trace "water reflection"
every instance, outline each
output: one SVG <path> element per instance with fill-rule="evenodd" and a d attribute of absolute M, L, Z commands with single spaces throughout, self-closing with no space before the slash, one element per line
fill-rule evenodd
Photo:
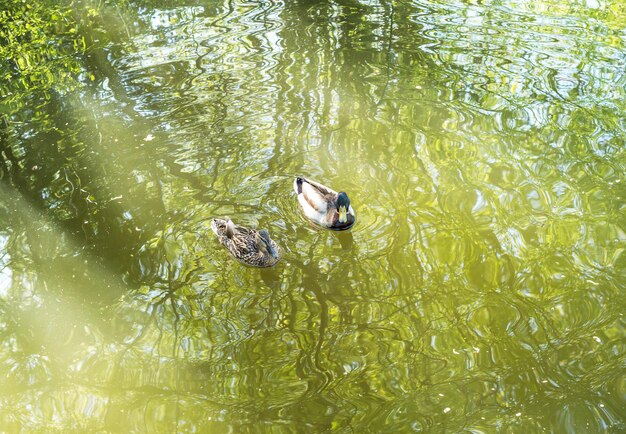
<path fill-rule="evenodd" d="M 115 431 L 253 431 L 264 425 L 286 430 L 387 431 L 538 430 L 598 432 L 624 430 L 623 283 L 626 278 L 624 216 L 624 17 L 617 2 L 594 3 L 366 2 L 213 3 L 197 6 L 144 2 L 104 7 L 89 34 L 94 45 L 83 66 L 93 76 L 77 94 L 27 93 L 25 107 L 8 107 L 0 132 L 0 335 L 0 369 L 5 379 L 0 390 L 0 425 L 10 431 L 78 428 Z M 359 222 L 348 232 L 323 231 L 305 223 L 291 189 L 292 176 L 303 173 L 349 191 Z M 268 228 L 284 252 L 284 259 L 272 270 L 253 270 L 233 261 L 210 233 L 209 218 L 225 215 L 247 226 Z"/>

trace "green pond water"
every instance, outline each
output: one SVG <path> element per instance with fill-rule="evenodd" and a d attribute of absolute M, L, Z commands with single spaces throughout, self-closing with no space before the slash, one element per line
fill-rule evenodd
<path fill-rule="evenodd" d="M 175 432 L 249 433 L 331 432 L 615 433 L 626 432 L 626 4 L 621 0 L 383 1 L 127 1 L 76 4 L 66 19 L 76 21 L 79 44 L 33 64 L 49 66 L 52 75 L 23 84 L 19 67 L 2 66 L 0 127 L 0 432 Z M 303 219 L 291 184 L 295 175 L 305 175 L 348 193 L 359 220 L 352 230 L 340 233 L 318 229 Z M 235 262 L 210 231 L 210 219 L 227 215 L 241 225 L 268 229 L 285 255 L 275 268 L 259 270 Z"/>

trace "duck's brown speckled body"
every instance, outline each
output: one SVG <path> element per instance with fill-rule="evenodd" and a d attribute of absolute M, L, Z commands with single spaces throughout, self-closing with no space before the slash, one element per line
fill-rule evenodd
<path fill-rule="evenodd" d="M 281 250 L 270 237 L 268 231 L 264 229 L 259 231 L 236 225 L 227 217 L 224 219 L 213 219 L 210 226 L 217 236 L 220 243 L 226 247 L 233 257 L 244 264 L 256 267 L 270 267 L 276 264 L 280 260 L 281 254 Z"/>

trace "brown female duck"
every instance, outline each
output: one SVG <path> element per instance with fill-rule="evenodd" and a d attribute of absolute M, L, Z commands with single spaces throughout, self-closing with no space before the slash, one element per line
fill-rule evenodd
<path fill-rule="evenodd" d="M 270 239 L 269 233 L 265 228 L 259 231 L 236 225 L 227 217 L 224 219 L 213 219 L 210 226 L 217 236 L 220 243 L 226 247 L 233 257 L 244 264 L 256 267 L 270 267 L 276 264 L 280 259 L 281 255 L 281 251 L 274 241 Z"/>

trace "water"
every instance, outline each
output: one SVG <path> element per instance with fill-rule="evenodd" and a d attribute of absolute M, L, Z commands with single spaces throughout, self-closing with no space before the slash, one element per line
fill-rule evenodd
<path fill-rule="evenodd" d="M 91 50 L 82 60 L 81 86 L 74 91 L 29 93 L 3 126 L 0 207 L 0 425 L 5 431 L 286 432 L 621 432 L 626 430 L 626 391 L 624 327 L 626 269 L 625 88 L 626 17 L 621 1 L 289 2 L 145 2 L 101 4 L 86 33 Z M 347 234 L 320 230 L 304 221 L 292 190 L 292 178 L 299 173 L 348 192 L 359 219 Z M 226 214 L 239 224 L 269 229 L 285 258 L 271 270 L 250 269 L 234 261 L 210 232 L 210 218 Z"/>

